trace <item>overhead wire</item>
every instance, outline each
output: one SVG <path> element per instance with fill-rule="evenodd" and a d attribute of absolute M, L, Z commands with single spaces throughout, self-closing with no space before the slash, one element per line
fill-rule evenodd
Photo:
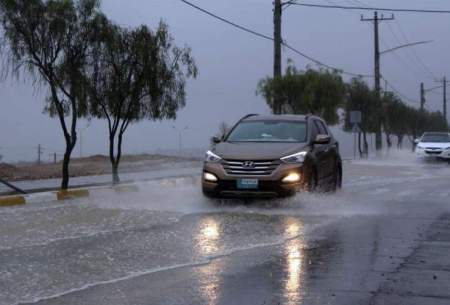
<path fill-rule="evenodd" d="M 206 14 L 227 24 L 246 32 L 256 36 L 267 40 L 274 41 L 274 38 L 264 34 L 258 32 L 249 28 L 236 23 L 229 20 L 211 12 L 189 1 L 185 0 L 179 0 L 182 2 L 189 6 L 190 6 Z M 371 75 L 350 72 L 343 69 L 326 64 L 310 56 L 288 44 L 286 42 L 282 42 L 282 45 L 293 52 L 320 66 L 337 71 L 343 74 L 354 76 L 363 77 L 374 77 Z"/>
<path fill-rule="evenodd" d="M 389 8 L 377 7 L 355 6 L 332 5 L 315 4 L 311 3 L 302 3 L 290 1 L 291 5 L 302 6 L 307 7 L 318 8 L 335 9 L 358 10 L 382 11 L 396 12 L 419 13 L 423 13 L 446 14 L 450 14 L 450 10 L 440 10 L 420 9 L 398 8 Z"/>
<path fill-rule="evenodd" d="M 431 75 L 433 79 L 437 79 L 436 75 L 432 72 L 432 71 L 424 62 L 417 53 L 415 49 L 413 48 L 412 48 L 408 50 L 410 50 L 416 59 L 417 61 L 428 74 Z M 400 23 L 398 20 L 395 20 L 394 22 L 403 38 L 407 43 L 410 43 L 410 41 L 407 36 Z"/>

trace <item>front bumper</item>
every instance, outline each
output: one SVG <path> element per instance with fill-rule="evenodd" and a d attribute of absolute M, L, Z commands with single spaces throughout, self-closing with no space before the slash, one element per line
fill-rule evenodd
<path fill-rule="evenodd" d="M 450 150 L 446 149 L 430 149 L 416 148 L 416 156 L 420 158 L 433 158 L 450 159 Z"/>
<path fill-rule="evenodd" d="M 207 195 L 217 197 L 279 197 L 290 196 L 303 189 L 306 184 L 306 182 L 303 165 L 293 164 L 281 164 L 269 175 L 260 176 L 258 175 L 229 175 L 220 163 L 205 163 L 203 171 L 214 175 L 219 180 L 215 182 L 206 181 L 203 174 L 202 183 L 203 192 Z M 258 179 L 258 189 L 239 189 L 237 183 L 238 179 Z M 282 182 L 283 178 L 292 173 L 298 173 L 300 176 L 300 181 L 292 183 L 288 183 Z"/>

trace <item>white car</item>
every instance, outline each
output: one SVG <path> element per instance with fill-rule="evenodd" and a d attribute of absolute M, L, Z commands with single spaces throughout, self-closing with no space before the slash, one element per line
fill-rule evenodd
<path fill-rule="evenodd" d="M 416 140 L 417 145 L 416 148 L 416 155 L 421 158 L 438 158 L 450 160 L 450 133 L 436 132 L 425 132 L 421 138 Z"/>

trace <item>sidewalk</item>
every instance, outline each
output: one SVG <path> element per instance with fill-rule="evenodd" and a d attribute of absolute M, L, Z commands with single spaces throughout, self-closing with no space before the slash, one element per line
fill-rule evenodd
<path fill-rule="evenodd" d="M 126 173 L 120 174 L 121 183 L 128 183 L 136 181 L 142 181 L 166 178 L 178 177 L 185 176 L 200 175 L 201 167 L 178 167 L 145 171 L 141 172 Z M 17 181 L 12 184 L 29 193 L 54 190 L 58 190 L 62 179 L 46 179 L 42 180 Z M 111 174 L 104 175 L 92 176 L 70 177 L 70 188 L 77 188 L 91 186 L 98 186 L 111 184 L 112 178 Z M 13 194 L 10 189 L 3 185 L 0 185 L 0 195 L 4 195 Z"/>

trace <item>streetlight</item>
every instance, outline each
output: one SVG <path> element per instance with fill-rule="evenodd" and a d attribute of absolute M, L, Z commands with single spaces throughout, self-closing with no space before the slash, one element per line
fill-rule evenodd
<path fill-rule="evenodd" d="M 187 126 L 183 127 L 185 128 L 179 129 L 175 126 L 172 126 L 173 129 L 178 132 L 178 147 L 179 153 L 181 153 L 182 147 L 182 135 L 183 131 L 187 130 L 190 128 Z"/>
<path fill-rule="evenodd" d="M 408 47 L 417 45 L 429 43 L 433 42 L 433 40 L 429 40 L 425 41 L 421 41 L 410 43 L 405 44 L 392 48 L 382 51 L 380 51 L 380 55 L 390 52 L 395 51 L 399 49 Z"/>

